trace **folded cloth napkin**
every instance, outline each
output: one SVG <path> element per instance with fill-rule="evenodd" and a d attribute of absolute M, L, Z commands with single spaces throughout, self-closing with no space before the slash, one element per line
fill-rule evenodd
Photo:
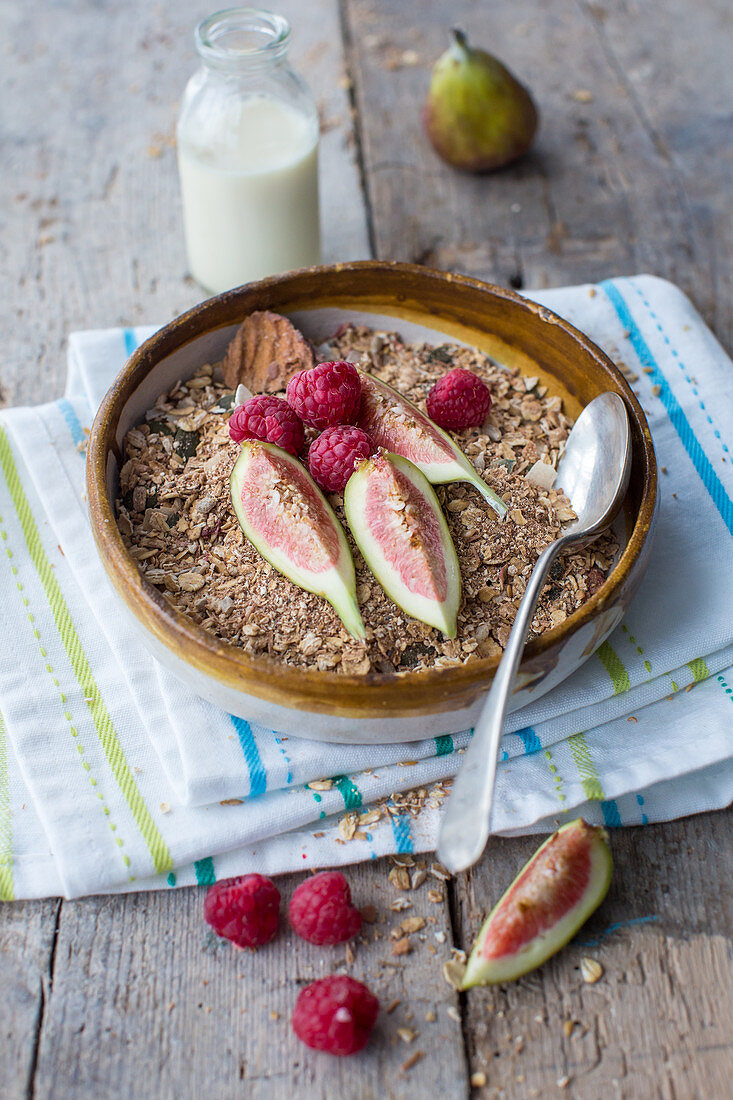
<path fill-rule="evenodd" d="M 399 851 L 429 851 L 435 846 L 442 781 L 455 774 L 471 731 L 409 744 L 349 747 L 294 739 L 223 713 L 197 696 L 148 657 L 124 621 L 95 551 L 86 516 L 84 472 L 85 437 L 97 404 L 129 353 L 153 328 L 72 333 L 66 398 L 40 407 L 4 410 L 0 417 L 0 569 L 5 597 L 0 603 L 0 898 L 87 894 L 201 883 L 254 869 L 268 873 L 353 862 Z M 531 294 L 585 331 L 629 372 L 648 416 L 662 473 L 660 521 L 649 571 L 624 622 L 583 668 L 553 692 L 509 717 L 503 740 L 493 827 L 505 834 L 547 830 L 571 813 L 614 826 L 664 820 L 726 805 L 733 799 L 733 599 L 731 592 L 733 366 L 684 295 L 662 279 L 641 276 Z"/>

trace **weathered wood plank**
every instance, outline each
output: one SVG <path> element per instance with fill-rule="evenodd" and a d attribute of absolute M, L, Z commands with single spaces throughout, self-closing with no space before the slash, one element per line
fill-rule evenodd
<path fill-rule="evenodd" d="M 52 970 L 56 939 L 57 923 L 61 901 L 51 900 L 43 902 L 9 903 L 0 905 L 0 986 L 3 992 L 0 1002 L 0 1035 L 2 1039 L 2 1057 L 0 1061 L 0 1095 L 6 1100 L 15 1100 L 28 1095 L 34 1080 L 38 1043 L 44 1008 L 52 989 Z"/>
<path fill-rule="evenodd" d="M 422 0 L 418 22 L 411 6 L 396 0 L 354 0 L 348 5 L 351 53 L 377 255 L 466 271 L 506 285 L 556 285 L 645 270 L 678 281 L 717 326 L 723 340 L 730 340 L 730 220 L 726 209 L 731 177 L 730 121 L 721 105 L 733 98 L 733 75 L 719 46 L 729 32 L 730 9 L 723 0 L 692 8 L 685 0 L 661 8 L 638 3 L 579 4 L 572 0 L 538 4 L 531 0 L 489 5 L 446 5 L 443 0 Z M 461 21 L 475 41 L 497 52 L 532 88 L 543 116 L 538 139 L 530 156 L 500 172 L 482 178 L 456 172 L 436 158 L 421 129 L 420 110 L 432 62 L 445 47 L 449 25 Z M 581 90 L 591 101 L 578 103 L 572 96 Z"/>
<path fill-rule="evenodd" d="M 406 915 L 390 912 L 389 903 L 397 894 L 387 880 L 387 866 L 363 865 L 348 872 L 356 903 L 376 905 L 381 920 L 365 927 L 352 964 L 346 961 L 345 947 L 319 948 L 305 943 L 289 930 L 270 946 L 255 953 L 238 952 L 209 932 L 202 919 L 202 889 L 65 903 L 59 932 L 53 990 L 46 1012 L 35 1081 L 36 1096 L 98 1099 L 109 1096 L 135 1096 L 137 1100 L 206 1096 L 267 1098 L 285 1095 L 292 1088 L 305 1097 L 405 1098 L 436 1089 L 450 1099 L 466 1095 L 466 1076 L 456 997 L 443 980 L 438 960 L 449 955 L 450 928 L 447 907 L 430 903 L 426 886 L 408 895 L 415 906 L 407 912 L 427 918 L 425 937 L 439 953 L 433 956 L 424 944 L 408 957 L 394 958 L 388 932 Z M 351 1059 L 334 1059 L 305 1048 L 290 1030 L 290 1013 L 302 984 L 338 969 L 368 980 L 384 1006 L 401 1001 L 391 1014 L 383 1014 L 368 1051 Z M 285 905 L 298 878 L 290 876 L 279 881 Z M 407 1045 L 395 1033 L 400 1025 L 420 1033 Z M 400 1069 L 414 1051 L 422 1051 L 425 1057 L 407 1072 Z M 436 931 L 447 943 L 437 945 Z"/>

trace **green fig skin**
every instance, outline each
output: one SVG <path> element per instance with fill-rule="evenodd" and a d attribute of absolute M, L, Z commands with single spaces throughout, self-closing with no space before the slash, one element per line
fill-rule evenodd
<path fill-rule="evenodd" d="M 607 833 L 602 827 L 590 825 L 580 818 L 569 823 L 549 837 L 520 872 L 492 910 L 481 929 L 471 952 L 461 986 L 462 990 L 511 981 L 539 967 L 569 941 L 601 903 L 609 888 L 613 865 Z M 533 935 L 521 938 L 522 926 L 529 926 L 533 920 L 541 927 Z M 512 945 L 518 934 L 521 942 Z"/>
<path fill-rule="evenodd" d="M 500 61 L 485 51 L 470 47 L 462 31 L 453 30 L 454 42 L 435 64 L 423 113 L 423 120 L 428 137 L 439 156 L 454 167 L 468 172 L 483 173 L 499 169 L 523 155 L 531 145 L 538 126 L 538 111 L 529 92 Z"/>

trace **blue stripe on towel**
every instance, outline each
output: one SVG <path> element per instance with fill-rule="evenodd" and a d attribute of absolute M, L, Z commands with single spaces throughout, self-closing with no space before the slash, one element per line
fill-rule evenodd
<path fill-rule="evenodd" d="M 61 398 L 56 401 L 57 407 L 61 413 L 68 427 L 73 440 L 77 447 L 86 446 L 87 436 L 84 432 L 71 403 L 65 398 Z"/>
<path fill-rule="evenodd" d="M 405 814 L 390 816 L 394 838 L 397 846 L 397 853 L 412 853 L 414 849 L 411 833 L 409 815 Z"/>
<path fill-rule="evenodd" d="M 123 330 L 123 336 L 126 354 L 128 357 L 136 350 L 138 343 L 133 329 L 128 327 Z"/>
<path fill-rule="evenodd" d="M 516 735 L 521 739 L 524 745 L 525 754 L 529 755 L 537 752 L 541 750 L 541 743 L 535 731 L 531 726 L 526 728 L 516 731 Z"/>
<path fill-rule="evenodd" d="M 672 424 L 729 532 L 733 535 L 733 503 L 723 487 L 702 447 L 696 437 L 686 416 L 669 386 L 640 331 L 623 297 L 613 282 L 605 281 L 600 284 L 628 333 L 637 356 L 644 367 L 648 368 L 650 380 L 660 387 L 659 398 L 666 410 Z"/>
<path fill-rule="evenodd" d="M 729 449 L 726 443 L 722 441 L 721 433 L 714 425 L 714 421 L 704 403 L 700 398 L 695 382 L 689 373 L 688 369 L 680 358 L 679 353 L 672 345 L 662 326 L 641 289 L 634 284 L 632 280 L 628 281 L 642 301 L 650 316 L 654 321 L 659 332 L 670 351 L 671 356 L 677 360 L 678 365 L 697 400 L 700 408 L 705 414 L 707 422 L 713 427 L 715 438 L 720 441 L 724 452 L 729 454 Z"/>
<path fill-rule="evenodd" d="M 615 801 L 601 801 L 600 806 L 604 820 L 604 824 L 610 828 L 617 828 L 623 826 L 618 807 Z"/>
<path fill-rule="evenodd" d="M 267 786 L 266 772 L 261 760 L 254 736 L 248 722 L 234 715 L 229 715 L 237 734 L 248 769 L 250 778 L 250 796 L 256 796 L 264 793 Z"/>

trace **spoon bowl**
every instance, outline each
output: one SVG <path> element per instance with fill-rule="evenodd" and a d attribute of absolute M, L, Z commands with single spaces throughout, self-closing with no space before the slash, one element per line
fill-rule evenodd
<path fill-rule="evenodd" d="M 566 527 L 561 536 L 543 551 L 534 567 L 518 610 L 502 659 L 474 730 L 473 737 L 455 781 L 441 824 L 437 852 L 440 859 L 453 874 L 474 864 L 484 850 L 489 833 L 499 745 L 507 705 L 538 598 L 543 588 L 552 562 L 563 549 L 590 540 L 609 525 L 620 507 L 628 486 L 631 461 L 631 445 L 628 416 L 623 400 L 612 391 L 599 395 L 584 408 L 572 429 L 558 468 L 556 483 L 569 498 L 577 518 Z"/>

